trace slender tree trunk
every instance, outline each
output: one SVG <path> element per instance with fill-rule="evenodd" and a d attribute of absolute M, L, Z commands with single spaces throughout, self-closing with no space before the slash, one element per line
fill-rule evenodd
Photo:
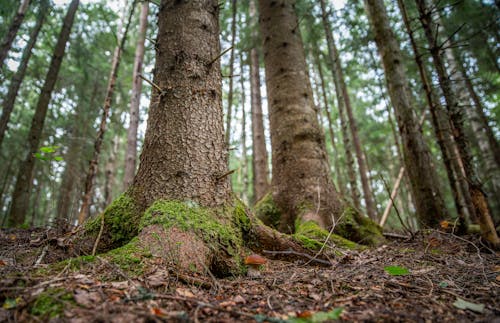
<path fill-rule="evenodd" d="M 404 161 L 409 177 L 418 217 L 423 226 L 435 227 L 448 215 L 437 181 L 437 175 L 435 169 L 431 167 L 432 163 L 429 150 L 425 142 L 412 107 L 410 94 L 401 52 L 395 36 L 390 26 L 383 0 L 365 0 L 365 5 L 385 71 L 387 85 L 398 123 L 399 129 L 403 142 Z"/>
<path fill-rule="evenodd" d="M 322 227 L 330 227 L 333 222 L 332 215 L 336 219 L 342 215 L 343 205 L 331 179 L 323 137 L 316 116 L 310 82 L 307 78 L 306 63 L 297 17 L 294 8 L 294 1 L 275 1 L 259 0 L 260 15 L 260 27 L 263 40 L 264 56 L 269 103 L 273 169 L 272 187 L 274 201 L 282 213 L 279 230 L 285 232 L 294 232 L 296 219 L 302 221 L 313 221 Z"/>
<path fill-rule="evenodd" d="M 98 165 L 102 144 L 106 130 L 107 121 L 111 106 L 120 64 L 121 58 L 128 32 L 132 19 L 135 6 L 135 1 L 132 5 L 126 26 L 119 44 L 115 49 L 112 61 L 110 76 L 109 76 L 107 89 L 103 106 L 100 124 L 94 145 L 94 150 L 93 157 L 89 163 L 89 166 L 85 183 L 85 187 L 78 218 L 78 223 L 80 224 L 84 222 L 88 215 L 90 207 L 93 188 L 94 179 L 98 171 Z"/>
<path fill-rule="evenodd" d="M 35 161 L 34 154 L 38 149 L 45 119 L 52 92 L 54 88 L 65 51 L 67 41 L 68 41 L 77 8 L 79 4 L 79 0 L 73 0 L 70 4 L 58 39 L 46 78 L 39 97 L 28 138 L 28 152 L 25 159 L 20 166 L 12 199 L 12 206 L 10 211 L 9 222 L 9 226 L 19 226 L 24 223 L 32 185 L 31 180 Z"/>
<path fill-rule="evenodd" d="M 137 151 L 137 137 L 139 121 L 139 111 L 142 88 L 142 80 L 140 77 L 142 70 L 145 47 L 145 40 L 148 23 L 149 4 L 148 1 L 143 1 L 141 5 L 138 35 L 136 47 L 133 76 L 133 80 L 130 107 L 130 121 L 127 133 L 127 148 L 125 158 L 125 163 L 124 178 L 123 182 L 125 190 L 131 185 L 136 171 Z"/>
<path fill-rule="evenodd" d="M 457 211 L 463 225 L 467 225 L 466 215 L 469 211 L 464 203 L 461 191 L 468 191 L 467 183 L 462 175 L 458 162 L 458 157 L 454 155 L 454 148 L 455 144 L 452 140 L 447 114 L 444 110 L 439 101 L 435 96 L 432 90 L 427 73 L 424 68 L 424 63 L 417 44 L 414 37 L 414 33 L 411 27 L 404 2 L 402 0 L 398 0 L 398 4 L 400 8 L 405 26 L 410 39 L 415 59 L 426 96 L 427 103 L 431 112 L 433 128 L 443 157 L 443 160 Z"/>
<path fill-rule="evenodd" d="M 158 107 L 150 109 L 143 150 L 138 171 L 133 184 L 129 190 L 139 208 L 143 211 L 154 202 L 161 199 L 183 201 L 192 201 L 203 206 L 214 207 L 226 204 L 230 199 L 230 188 L 227 173 L 227 149 L 225 145 L 223 121 L 220 64 L 217 58 L 220 54 L 218 16 L 218 1 L 212 0 L 189 2 L 162 1 L 159 12 L 158 47 L 156 59 L 154 83 L 165 90 L 159 97 Z"/>
<path fill-rule="evenodd" d="M 115 183 L 115 179 L 117 166 L 117 156 L 119 148 L 119 137 L 115 136 L 113 139 L 111 144 L 112 146 L 105 168 L 105 173 L 104 194 L 105 206 L 110 205 L 113 200 L 113 191 Z"/>
<path fill-rule="evenodd" d="M 231 139 L 231 126 L 232 116 L 233 94 L 233 81 L 235 53 L 235 49 L 236 25 L 237 0 L 232 0 L 232 12 L 231 35 L 231 50 L 229 66 L 229 86 L 227 106 L 226 123 L 225 135 L 226 143 L 228 150 L 230 145 Z"/>
<path fill-rule="evenodd" d="M 2 144 L 10 117 L 11 113 L 13 110 L 16 98 L 20 87 L 26 73 L 28 64 L 32 54 L 32 51 L 36 43 L 40 31 L 44 22 L 47 10 L 48 10 L 48 4 L 47 0 L 45 0 L 40 3 L 38 16 L 37 17 L 36 23 L 32 30 L 27 44 L 23 51 L 19 67 L 13 76 L 10 83 L 7 94 L 3 101 L 2 106 L 3 104 L 2 114 L 0 118 L 0 148 Z"/>
<path fill-rule="evenodd" d="M 321 94 L 323 102 L 324 108 L 325 113 L 327 118 L 328 128 L 329 133 L 333 151 L 333 155 L 335 170 L 335 175 L 340 192 L 342 196 L 346 196 L 346 190 L 340 166 L 337 147 L 336 142 L 336 137 L 334 132 L 330 109 L 328 102 L 326 90 L 326 86 L 319 54 L 316 49 L 314 53 L 315 63 L 317 65 L 318 73 L 320 78 Z"/>
<path fill-rule="evenodd" d="M 2 68 L 5 60 L 11 47 L 17 33 L 23 21 L 30 2 L 29 0 L 22 0 L 19 7 L 17 12 L 5 36 L 4 37 L 0 46 L 0 69 Z"/>
<path fill-rule="evenodd" d="M 253 46 L 250 51 L 250 74 L 251 96 L 251 109 L 252 131 L 252 145 L 253 157 L 252 161 L 253 179 L 254 201 L 257 202 L 268 193 L 270 189 L 269 182 L 269 175 L 268 156 L 265 139 L 262 106 L 259 55 L 257 48 L 258 39 L 256 19 L 257 15 L 255 4 L 255 0 L 250 0 L 250 10 L 251 24 L 253 28 L 252 36 Z"/>
<path fill-rule="evenodd" d="M 475 216 L 480 224 L 482 235 L 490 242 L 497 247 L 500 247 L 500 240 L 497 234 L 491 217 L 487 200 L 481 184 L 478 178 L 474 167 L 473 160 L 469 147 L 468 139 L 465 132 L 463 110 L 457 99 L 457 93 L 454 93 L 449 74 L 444 64 L 444 53 L 438 45 L 438 41 L 435 35 L 436 27 L 432 19 L 432 14 L 428 9 L 425 0 L 416 0 L 420 20 L 425 34 L 430 46 L 430 50 L 435 68 L 438 75 L 439 83 L 446 101 L 455 140 L 462 161 L 469 186 L 469 190 L 474 207 Z"/>
<path fill-rule="evenodd" d="M 242 132 L 241 136 L 242 154 L 242 162 L 241 171 L 242 175 L 243 189 L 242 200 L 246 203 L 248 203 L 248 170 L 247 143 L 246 139 L 247 135 L 246 130 L 246 108 L 245 104 L 246 98 L 246 94 L 244 82 L 244 73 L 243 54 L 241 51 L 239 56 L 240 70 L 240 83 L 241 95 L 242 117 Z"/>
<path fill-rule="evenodd" d="M 357 122 L 354 116 L 349 93 L 348 92 L 344 77 L 340 58 L 331 29 L 328 19 L 325 0 L 321 0 L 322 18 L 328 44 L 329 51 L 331 50 L 334 57 L 335 70 L 342 93 L 342 96 L 345 102 L 345 106 L 349 123 L 350 131 L 353 141 L 359 173 L 360 175 L 365 203 L 368 216 L 372 219 L 376 219 L 376 209 L 374 200 L 368 177 L 369 171 L 366 165 L 366 161 L 362 150 L 357 127 Z"/>

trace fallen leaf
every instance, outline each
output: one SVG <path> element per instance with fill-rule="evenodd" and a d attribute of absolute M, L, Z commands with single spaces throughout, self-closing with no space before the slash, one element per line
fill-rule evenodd
<path fill-rule="evenodd" d="M 176 291 L 177 294 L 183 297 L 192 298 L 196 297 L 195 296 L 190 290 L 183 288 L 177 288 Z"/>
<path fill-rule="evenodd" d="M 300 312 L 297 313 L 297 317 L 300 318 L 309 318 L 313 316 L 314 312 L 307 310 Z"/>
<path fill-rule="evenodd" d="M 447 229 L 449 226 L 450 224 L 451 223 L 445 220 L 444 220 L 440 222 L 440 227 L 443 229 Z"/>
<path fill-rule="evenodd" d="M 234 297 L 233 300 L 236 304 L 245 304 L 246 302 L 246 300 L 240 295 L 238 295 Z"/>
<path fill-rule="evenodd" d="M 123 281 L 119 282 L 111 282 L 111 286 L 116 289 L 127 289 L 129 286 L 129 282 L 127 281 Z"/>
<path fill-rule="evenodd" d="M 466 301 L 462 299 L 457 297 L 456 301 L 452 304 L 457 308 L 467 310 L 467 309 L 478 313 L 483 313 L 485 305 L 483 304 L 478 304 Z"/>

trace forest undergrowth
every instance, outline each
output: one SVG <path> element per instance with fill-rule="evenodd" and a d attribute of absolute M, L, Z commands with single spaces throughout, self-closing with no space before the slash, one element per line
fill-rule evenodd
<path fill-rule="evenodd" d="M 272 260 L 272 254 L 264 254 L 269 260 L 262 268 L 258 277 L 232 277 L 221 279 L 195 272 L 184 273 L 177 270 L 174 263 L 166 258 L 137 256 L 132 249 L 120 255 L 114 253 L 61 260 L 61 256 L 48 251 L 62 239 L 61 233 L 53 230 L 1 229 L 0 234 L 0 288 L 0 322 L 31 322 L 42 321 L 65 322 L 331 322 L 335 317 L 343 321 L 380 321 L 389 322 L 412 321 L 463 321 L 492 322 L 500 316 L 500 258 L 474 237 L 460 237 L 436 230 L 421 232 L 411 239 L 396 238 L 377 248 L 360 251 L 337 249 L 331 266 L 314 266 L 305 258 L 301 261 Z"/>

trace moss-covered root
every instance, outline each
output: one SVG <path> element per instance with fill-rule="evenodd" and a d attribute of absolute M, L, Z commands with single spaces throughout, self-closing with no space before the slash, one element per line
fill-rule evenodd
<path fill-rule="evenodd" d="M 242 265 L 241 258 L 243 254 L 245 222 L 238 207 L 231 206 L 220 208 L 207 208 L 199 206 L 192 202 L 166 201 L 156 201 L 144 214 L 140 224 L 139 241 L 143 247 L 148 248 L 152 255 L 166 259 L 179 270 L 203 272 L 209 271 L 219 277 L 242 274 L 246 270 Z"/>
<path fill-rule="evenodd" d="M 350 206 L 346 206 L 342 214 L 339 218 L 334 231 L 341 236 L 352 241 L 365 245 L 376 246 L 384 243 L 385 239 L 383 236 L 383 231 L 381 227 L 367 217 L 363 216 L 358 210 Z"/>

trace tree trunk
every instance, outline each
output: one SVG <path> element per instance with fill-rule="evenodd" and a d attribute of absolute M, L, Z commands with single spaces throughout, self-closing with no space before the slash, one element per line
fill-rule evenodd
<path fill-rule="evenodd" d="M 105 172 L 104 195 L 104 199 L 105 207 L 110 204 L 113 200 L 113 192 L 115 183 L 115 179 L 117 166 L 117 155 L 119 150 L 120 140 L 119 136 L 115 136 L 112 141 L 111 144 L 112 147 L 105 168 Z"/>
<path fill-rule="evenodd" d="M 32 123 L 28 137 L 28 152 L 25 159 L 20 166 L 12 199 L 12 204 L 9 217 L 9 226 L 20 226 L 24 223 L 32 185 L 31 181 L 34 164 L 34 154 L 38 149 L 48 107 L 55 84 L 58 77 L 58 73 L 64 56 L 66 46 L 79 2 L 78 0 L 73 0 L 70 4 L 55 48 L 47 75 L 39 97 Z"/>
<path fill-rule="evenodd" d="M 98 171 L 98 165 L 102 144 L 106 130 L 107 121 L 112 102 L 114 92 L 122 53 L 123 52 L 128 32 L 132 19 L 135 6 L 135 1 L 132 5 L 125 29 L 119 44 L 115 49 L 112 61 L 111 69 L 105 98 L 102 110 L 100 125 L 94 144 L 94 150 L 93 157 L 90 161 L 85 183 L 85 187 L 78 218 L 78 223 L 82 224 L 87 217 L 89 212 L 92 196 L 94 179 Z"/>
<path fill-rule="evenodd" d="M 22 0 L 19 7 L 17 12 L 5 36 L 4 37 L 0 46 L 0 69 L 2 69 L 5 60 L 11 47 L 17 33 L 23 21 L 30 2 L 29 0 Z"/>
<path fill-rule="evenodd" d="M 240 70 L 240 81 L 241 97 L 242 119 L 242 132 L 241 137 L 242 159 L 242 164 L 241 168 L 243 187 L 243 192 L 241 197 L 244 202 L 248 205 L 248 163 L 247 148 L 246 117 L 246 107 L 245 105 L 246 97 L 244 73 L 243 54 L 241 51 L 239 56 Z"/>
<path fill-rule="evenodd" d="M 253 28 L 252 36 L 253 46 L 250 51 L 250 74 L 251 96 L 251 109 L 252 131 L 252 145 L 253 157 L 252 161 L 254 200 L 256 202 L 262 199 L 268 193 L 270 188 L 269 183 L 269 177 L 268 156 L 265 139 L 261 92 L 259 54 L 257 49 L 258 35 L 258 27 L 256 23 L 257 14 L 255 6 L 255 0 L 250 0 L 250 9 L 251 25 Z"/>
<path fill-rule="evenodd" d="M 125 158 L 125 166 L 123 184 L 125 190 L 131 185 L 136 171 L 137 151 L 137 136 L 139 121 L 139 111 L 142 88 L 142 80 L 140 77 L 142 70 L 145 47 L 145 40 L 148 23 L 149 3 L 145 0 L 141 6 L 138 35 L 136 47 L 133 75 L 133 80 L 130 107 L 130 121 L 127 133 L 127 148 Z"/>
<path fill-rule="evenodd" d="M 350 98 L 345 81 L 340 58 L 331 29 L 328 19 L 325 1 L 321 0 L 322 18 L 324 27 L 329 50 L 334 58 L 334 67 L 337 78 L 344 101 L 350 128 L 350 132 L 352 137 L 362 185 L 364 199 L 368 216 L 372 219 L 376 219 L 376 209 L 374 200 L 368 177 L 369 172 L 366 163 L 362 150 L 357 127 L 357 123 L 353 113 Z"/>
<path fill-rule="evenodd" d="M 341 170 L 339 161 L 337 148 L 335 135 L 331 118 L 331 114 L 330 109 L 328 102 L 326 90 L 326 86 L 320 58 L 316 48 L 316 50 L 314 53 L 315 57 L 315 62 L 317 66 L 318 72 L 320 79 L 321 94 L 328 125 L 328 129 L 332 146 L 334 163 L 335 169 L 335 175 L 340 192 L 343 197 L 346 193 L 346 190 Z"/>
<path fill-rule="evenodd" d="M 422 59 L 419 49 L 414 37 L 414 33 L 411 26 L 403 0 L 398 0 L 398 4 L 400 8 L 405 26 L 410 39 L 415 59 L 426 96 L 427 103 L 432 117 L 432 122 L 437 141 L 441 151 L 450 186 L 459 218 L 461 219 L 462 228 L 467 225 L 467 220 L 466 216 L 470 210 L 471 203 L 464 204 L 462 193 L 468 191 L 467 183 L 462 174 L 458 161 L 458 157 L 454 155 L 455 149 L 455 144 L 452 139 L 452 134 L 449 125 L 447 113 L 443 108 L 433 92 Z M 469 197 L 468 202 L 470 199 L 470 195 L 466 195 Z"/>
<path fill-rule="evenodd" d="M 387 85 L 396 116 L 403 143 L 404 162 L 409 176 L 412 191 L 419 220 L 423 226 L 436 227 L 442 219 L 446 218 L 447 212 L 437 181 L 437 175 L 435 169 L 431 167 L 432 163 L 429 150 L 425 142 L 412 107 L 410 94 L 401 52 L 394 34 L 390 26 L 385 6 L 382 0 L 365 0 L 365 5 L 385 71 Z"/>
<path fill-rule="evenodd" d="M 230 144 L 231 140 L 231 126 L 232 116 L 233 94 L 233 78 L 234 70 L 235 50 L 236 24 L 237 0 L 232 0 L 232 12 L 231 35 L 231 50 L 229 66 L 229 86 L 227 106 L 226 122 L 225 137 L 227 149 L 229 149 Z"/>
<path fill-rule="evenodd" d="M 500 240 L 497 234 L 491 217 L 487 200 L 481 184 L 478 178 L 474 167 L 473 160 L 469 147 L 469 141 L 465 132 L 463 110 L 460 106 L 458 100 L 458 95 L 453 90 L 449 74 L 444 64 L 444 53 L 442 49 L 438 44 L 435 34 L 436 27 L 432 19 L 432 14 L 428 9 L 425 0 L 416 0 L 417 6 L 420 14 L 419 18 L 422 24 L 423 29 L 430 46 L 430 50 L 438 77 L 440 86 L 443 92 L 453 129 L 453 133 L 462 162 L 469 186 L 469 190 L 472 200 L 474 208 L 475 216 L 480 225 L 482 234 L 484 238 L 495 246 L 500 248 Z"/>
<path fill-rule="evenodd" d="M 15 102 L 18 92 L 27 70 L 28 64 L 32 54 L 32 51 L 36 43 L 40 31 L 44 22 L 47 10 L 48 10 L 48 4 L 47 0 L 45 0 L 40 3 L 38 16 L 37 17 L 36 23 L 32 30 L 27 44 L 23 51 L 19 67 L 16 72 L 12 77 L 7 94 L 3 101 L 3 107 L 2 114 L 0 118 L 0 148 L 2 144 L 10 117 L 11 113 L 13 110 Z"/>

